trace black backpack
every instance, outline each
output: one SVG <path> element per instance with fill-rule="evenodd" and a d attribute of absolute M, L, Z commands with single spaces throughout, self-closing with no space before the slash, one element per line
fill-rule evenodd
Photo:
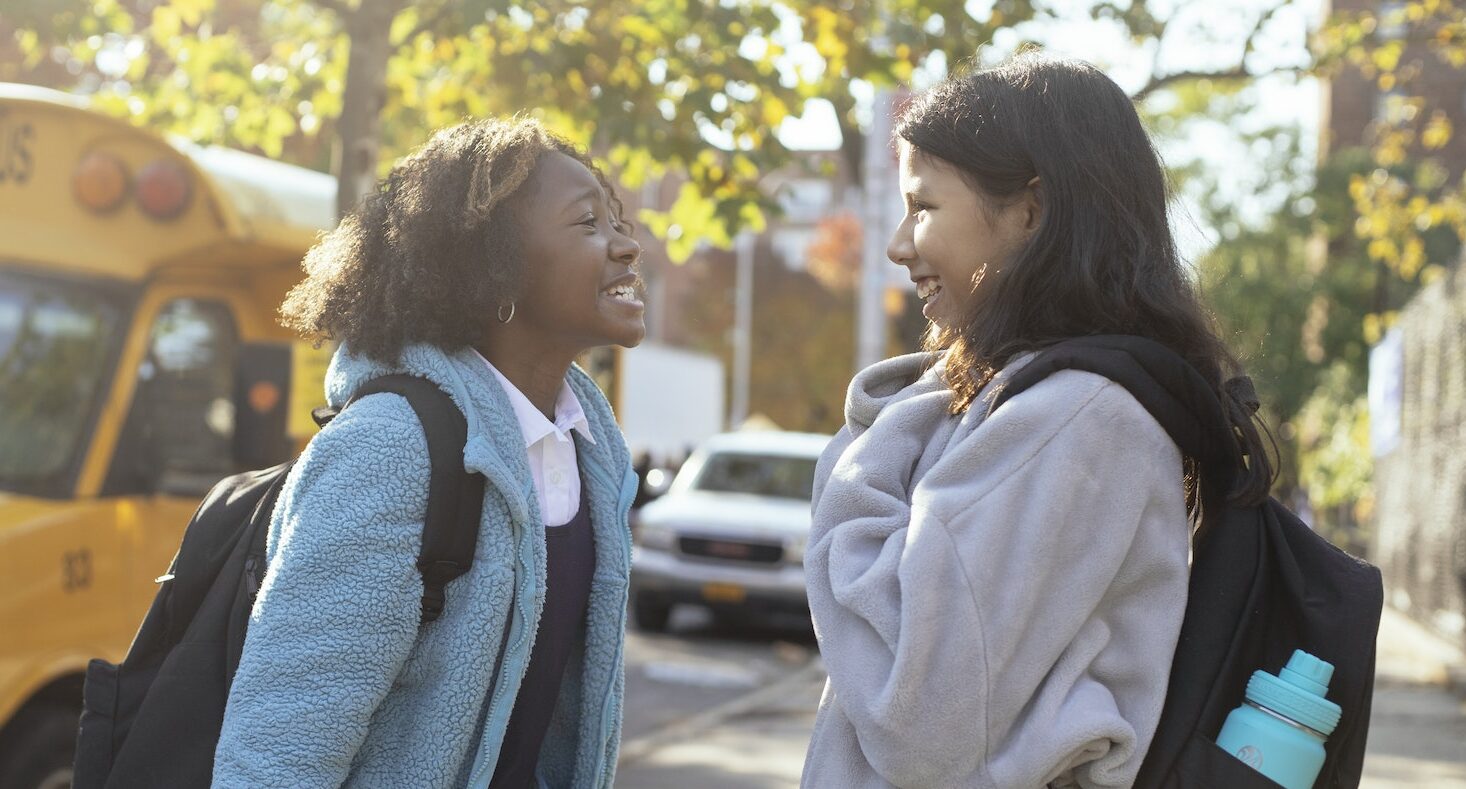
<path fill-rule="evenodd" d="M 1331 545 L 1274 498 L 1255 506 L 1227 506 L 1224 497 L 1242 463 L 1241 449 L 1217 395 L 1196 370 L 1176 353 L 1154 341 L 1132 336 L 1094 336 L 1067 340 L 1043 350 L 996 395 L 989 410 L 1060 369 L 1075 369 L 1099 374 L 1125 387 L 1200 468 L 1203 510 L 1208 526 L 1194 547 L 1187 605 L 1159 727 L 1137 777 L 1136 787 L 1277 787 L 1274 783 L 1213 744 L 1228 713 L 1243 701 L 1247 681 L 1257 668 L 1276 673 L 1295 649 L 1303 649 L 1335 665 L 1327 696 L 1342 707 L 1342 719 L 1325 744 L 1327 755 L 1315 788 L 1356 787 L 1360 781 L 1373 692 L 1376 638 L 1384 598 L 1379 570 Z"/>
<path fill-rule="evenodd" d="M 122 664 L 91 660 L 85 682 L 73 781 L 75 789 L 154 787 L 207 787 L 211 783 L 214 756 L 230 686 L 241 655 L 249 615 L 265 572 L 266 535 L 273 510 L 293 462 L 230 477 L 214 485 L 189 523 L 177 554 Z M 417 565 L 424 582 L 422 623 L 436 619 L 445 608 L 444 585 L 469 570 L 475 552 L 485 479 L 463 469 L 462 449 L 466 441 L 466 421 L 454 402 L 432 382 L 408 375 L 390 375 L 367 382 L 346 405 L 373 393 L 390 392 L 406 397 L 425 431 L 432 467 L 423 543 Z M 336 414 L 334 409 L 316 409 L 316 419 L 323 424 Z"/>

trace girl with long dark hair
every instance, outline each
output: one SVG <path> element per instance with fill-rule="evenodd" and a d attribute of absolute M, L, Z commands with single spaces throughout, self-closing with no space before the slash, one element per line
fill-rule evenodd
<path fill-rule="evenodd" d="M 847 422 L 820 462 L 807 564 L 810 604 L 829 677 L 803 778 L 810 787 L 960 787 L 1127 786 L 1133 782 L 1157 726 L 1187 597 L 1188 558 L 1195 518 L 1195 474 L 1165 430 L 1123 387 L 1097 375 L 1073 370 L 1057 372 L 989 413 L 986 405 L 1035 353 L 1063 340 L 1092 335 L 1135 335 L 1159 342 L 1192 364 L 1226 402 L 1251 460 L 1233 499 L 1264 497 L 1272 475 L 1259 434 L 1222 385 L 1236 367 L 1201 306 L 1171 235 L 1164 169 L 1127 95 L 1095 67 L 1027 52 L 993 69 L 958 74 L 913 101 L 897 125 L 901 187 L 907 210 L 887 249 L 891 261 L 908 269 L 931 325 L 926 352 L 883 361 L 855 376 L 847 401 Z"/>

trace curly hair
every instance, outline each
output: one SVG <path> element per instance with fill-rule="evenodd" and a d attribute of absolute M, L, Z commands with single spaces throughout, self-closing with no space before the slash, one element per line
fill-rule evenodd
<path fill-rule="evenodd" d="M 395 166 L 386 178 L 309 251 L 302 262 L 307 278 L 290 291 L 280 309 L 282 324 L 316 341 L 335 340 L 378 361 L 396 364 L 405 345 L 422 341 L 454 352 L 482 340 L 486 317 L 522 293 L 521 205 L 524 189 L 541 157 L 558 151 L 584 164 L 603 185 L 616 218 L 624 224 L 623 207 L 608 179 L 584 151 L 530 119 L 469 121 L 437 132 L 422 146 Z"/>

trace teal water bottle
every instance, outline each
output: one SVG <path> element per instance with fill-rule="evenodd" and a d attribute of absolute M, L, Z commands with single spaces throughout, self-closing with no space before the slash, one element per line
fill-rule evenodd
<path fill-rule="evenodd" d="M 1275 676 L 1262 670 L 1255 671 L 1247 686 L 1244 703 L 1230 713 L 1217 739 L 1217 745 L 1286 789 L 1311 789 L 1325 759 L 1324 742 L 1337 726 L 1342 708 L 1324 698 L 1334 669 L 1331 664 L 1301 650 L 1295 650 L 1287 665 Z"/>

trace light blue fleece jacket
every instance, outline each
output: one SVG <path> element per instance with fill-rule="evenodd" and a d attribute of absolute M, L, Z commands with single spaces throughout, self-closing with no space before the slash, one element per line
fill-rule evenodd
<path fill-rule="evenodd" d="M 487 787 L 496 764 L 505 728 L 530 657 L 544 599 L 546 568 L 544 530 L 521 433 L 503 387 L 472 350 L 451 354 L 430 345 L 408 346 L 396 368 L 338 350 L 327 375 L 327 401 L 340 407 L 358 386 L 385 373 L 406 372 L 433 380 L 461 406 L 468 424 L 464 466 L 488 479 L 475 558 L 471 571 L 447 585 L 447 609 L 440 619 L 419 628 L 422 581 L 415 564 L 420 549 L 430 470 L 425 434 L 404 397 L 376 394 L 354 404 L 318 434 L 295 464 L 272 518 L 267 545 L 268 570 L 254 609 L 216 752 L 213 787 Z M 630 557 L 628 514 L 636 483 L 624 441 L 602 394 L 578 367 L 566 379 L 584 407 L 596 443 L 576 441 L 598 554 L 583 638 L 572 655 L 537 770 L 541 785 L 549 787 L 610 787 L 614 773 L 621 720 L 624 633 Z M 507 627 L 507 647 L 495 670 Z"/>

